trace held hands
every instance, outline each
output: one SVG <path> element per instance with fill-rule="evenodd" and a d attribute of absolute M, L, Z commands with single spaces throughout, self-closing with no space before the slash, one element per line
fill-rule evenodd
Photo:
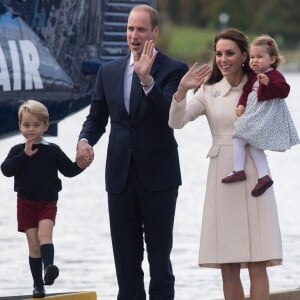
<path fill-rule="evenodd" d="M 267 86 L 269 84 L 270 80 L 268 76 L 264 73 L 261 73 L 257 75 L 257 77 L 259 81 L 260 82 L 264 85 Z"/>
<path fill-rule="evenodd" d="M 245 111 L 245 106 L 241 105 L 238 105 L 236 109 L 236 114 L 239 118 Z"/>
<path fill-rule="evenodd" d="M 94 158 L 94 154 L 93 147 L 85 140 L 80 140 L 77 146 L 76 156 L 76 160 L 77 164 L 80 168 L 84 169 L 89 166 L 92 162 Z"/>
<path fill-rule="evenodd" d="M 144 46 L 143 51 L 139 57 L 137 53 L 133 52 L 134 58 L 134 68 L 141 82 L 147 85 L 147 83 L 152 82 L 153 80 L 151 75 L 150 74 L 151 69 L 157 54 L 157 52 L 155 49 L 155 45 L 153 40 L 149 40 L 145 42 Z"/>
<path fill-rule="evenodd" d="M 206 77 L 211 73 L 211 68 L 206 64 L 203 65 L 199 67 L 199 63 L 197 61 L 182 78 L 178 87 L 178 89 L 175 95 L 175 99 L 179 102 L 182 101 L 186 94 L 189 89 L 196 89 L 200 87 L 204 82 Z"/>

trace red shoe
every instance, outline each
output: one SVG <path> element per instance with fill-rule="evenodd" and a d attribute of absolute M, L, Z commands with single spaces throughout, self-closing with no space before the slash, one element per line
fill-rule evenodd
<path fill-rule="evenodd" d="M 268 188 L 272 186 L 273 182 L 273 180 L 267 175 L 263 177 L 258 179 L 258 181 L 256 185 L 252 191 L 252 193 L 251 191 L 252 196 L 257 197 L 263 194 Z"/>
<path fill-rule="evenodd" d="M 225 177 L 222 179 L 222 183 L 232 183 L 246 180 L 246 175 L 244 171 L 243 170 L 241 171 L 234 171 L 229 175 Z"/>

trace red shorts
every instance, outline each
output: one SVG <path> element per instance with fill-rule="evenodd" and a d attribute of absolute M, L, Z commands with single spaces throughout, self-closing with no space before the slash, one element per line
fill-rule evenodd
<path fill-rule="evenodd" d="M 57 201 L 40 201 L 28 200 L 17 198 L 17 211 L 18 231 L 23 232 L 27 229 L 32 228 L 37 228 L 40 221 L 44 219 L 51 219 L 55 224 L 55 220 L 57 211 Z"/>

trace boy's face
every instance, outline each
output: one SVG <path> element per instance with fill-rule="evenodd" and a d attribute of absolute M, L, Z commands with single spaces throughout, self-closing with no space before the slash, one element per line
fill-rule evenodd
<path fill-rule="evenodd" d="M 48 127 L 48 123 L 45 123 L 39 120 L 36 116 L 31 113 L 27 111 L 23 111 L 22 114 L 22 120 L 19 125 L 20 130 L 23 135 L 28 141 L 39 142 L 45 131 L 47 131 Z"/>

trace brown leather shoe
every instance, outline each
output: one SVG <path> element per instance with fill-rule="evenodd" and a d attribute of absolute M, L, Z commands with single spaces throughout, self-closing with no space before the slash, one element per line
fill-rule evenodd
<path fill-rule="evenodd" d="M 232 183 L 246 180 L 246 175 L 244 171 L 243 170 L 241 171 L 234 171 L 229 175 L 225 177 L 222 179 L 222 183 Z"/>
<path fill-rule="evenodd" d="M 256 185 L 252 191 L 252 193 L 251 191 L 252 196 L 257 197 L 263 194 L 268 188 L 272 186 L 273 182 L 273 180 L 267 175 L 263 177 L 258 179 L 258 181 Z"/>

